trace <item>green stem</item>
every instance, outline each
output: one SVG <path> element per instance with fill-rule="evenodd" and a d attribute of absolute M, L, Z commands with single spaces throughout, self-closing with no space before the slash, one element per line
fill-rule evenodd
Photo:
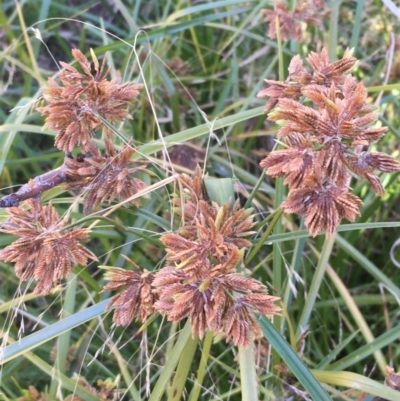
<path fill-rule="evenodd" d="M 249 401 L 258 400 L 258 383 L 257 374 L 255 368 L 254 345 L 254 341 L 252 340 L 247 348 L 239 347 L 239 355 L 240 373 L 241 381 L 242 401 Z"/>
<path fill-rule="evenodd" d="M 167 387 L 169 381 L 181 357 L 182 353 L 185 348 L 186 344 L 190 341 L 192 341 L 191 336 L 191 325 L 189 319 L 180 333 L 180 334 L 170 355 L 162 369 L 161 373 L 154 388 L 148 401 L 160 401 Z"/>
<path fill-rule="evenodd" d="M 279 220 L 283 212 L 283 210 L 279 208 L 279 209 L 274 212 L 273 214 L 273 218 L 270 224 L 260 239 L 258 240 L 256 245 L 252 248 L 249 254 L 246 258 L 245 263 L 246 265 L 250 263 L 250 262 L 258 253 L 261 248 L 264 244 L 266 240 L 269 236 Z"/>
<path fill-rule="evenodd" d="M 205 373 L 207 366 L 207 361 L 209 357 L 211 347 L 213 338 L 213 332 L 207 330 L 203 343 L 202 353 L 196 380 L 192 391 L 189 398 L 189 401 L 197 401 L 199 397 L 205 375 Z"/>
<path fill-rule="evenodd" d="M 177 401 L 181 400 L 183 390 L 188 377 L 189 372 L 198 343 L 198 336 L 194 339 L 190 337 L 186 343 L 185 347 L 182 351 L 179 362 L 169 394 L 168 401 Z"/>
<path fill-rule="evenodd" d="M 55 364 L 57 367 L 57 372 L 65 375 L 68 365 L 68 357 L 70 350 L 70 345 L 71 331 L 69 330 L 59 336 L 57 343 L 57 352 Z M 75 274 L 69 274 L 67 282 L 65 300 L 63 307 L 62 319 L 66 318 L 73 315 L 75 307 L 76 294 L 77 282 L 77 278 Z M 55 374 L 51 382 L 49 391 L 49 395 L 50 399 L 56 399 L 57 389 L 60 383 L 59 377 L 54 377 L 58 374 Z"/>
<path fill-rule="evenodd" d="M 316 270 L 314 274 L 309 293 L 298 324 L 296 332 L 296 337 L 299 338 L 302 333 L 306 328 L 311 314 L 314 308 L 314 306 L 325 272 L 332 249 L 333 245 L 335 242 L 336 234 L 334 234 L 326 239 L 325 240 L 321 253 L 321 256 L 318 262 Z"/>

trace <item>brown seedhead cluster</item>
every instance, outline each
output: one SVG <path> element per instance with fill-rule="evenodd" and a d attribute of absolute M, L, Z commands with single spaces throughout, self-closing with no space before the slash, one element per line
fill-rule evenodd
<path fill-rule="evenodd" d="M 100 66 L 94 52 L 92 52 L 94 75 L 92 71 L 92 65 L 79 49 L 73 49 L 72 54 L 83 70 L 81 74 L 76 68 L 64 62 L 60 62 L 64 70 L 58 75 L 63 86 L 59 86 L 54 80 L 49 79 L 49 87 L 43 90 L 44 98 L 50 105 L 37 108 L 46 118 L 46 123 L 50 129 L 57 131 L 55 146 L 66 152 L 71 152 L 78 144 L 83 152 L 89 151 L 93 135 L 98 129 L 103 128 L 112 133 L 104 123 L 102 119 L 106 120 L 111 123 L 129 118 L 131 118 L 126 106 L 138 95 L 142 85 L 129 83 L 119 84 L 117 79 L 107 80 L 110 69 L 105 70 L 106 56 Z"/>
<path fill-rule="evenodd" d="M 44 97 L 50 105 L 37 108 L 46 118 L 47 125 L 58 132 L 54 144 L 67 153 L 63 165 L 56 169 L 35 177 L 17 191 L 0 199 L 0 207 L 10 207 L 9 212 L 10 217 L 1 231 L 21 237 L 0 252 L 0 260 L 15 262 L 16 275 L 23 280 L 34 278 L 38 283 L 34 292 L 47 294 L 55 283 L 67 276 L 73 266 L 77 264 L 85 265 L 88 259 L 97 260 L 96 256 L 79 242 L 88 238 L 89 229 L 64 229 L 68 220 L 61 219 L 52 205 L 42 206 L 37 200 L 43 192 L 63 182 L 67 190 L 83 191 L 84 199 L 84 212 L 88 213 L 105 201 L 127 200 L 146 187 L 145 183 L 134 176 L 139 170 L 143 170 L 143 162 L 133 162 L 131 159 L 136 150 L 128 143 L 118 152 L 112 141 L 112 131 L 101 119 L 106 120 L 111 123 L 129 118 L 128 105 L 137 96 L 142 85 L 129 83 L 119 84 L 117 79 L 107 80 L 110 70 L 105 70 L 106 56 L 101 65 L 92 51 L 94 73 L 92 73 L 92 65 L 80 50 L 73 49 L 72 54 L 82 68 L 83 74 L 67 63 L 60 62 L 64 69 L 59 75 L 62 85 L 60 86 L 53 80 L 49 79 L 49 88 L 43 89 Z M 99 150 L 92 136 L 102 127 L 106 150 L 104 154 Z M 75 157 L 71 153 L 78 145 L 83 153 Z M 19 206 L 19 202 L 27 200 L 25 208 Z M 138 200 L 132 199 L 131 203 L 138 204 Z"/>
<path fill-rule="evenodd" d="M 153 292 L 152 283 L 154 279 L 154 273 L 146 270 L 142 271 L 134 262 L 128 259 L 129 263 L 133 266 L 135 270 L 129 270 L 113 267 L 108 267 L 104 277 L 111 282 L 104 287 L 103 291 L 122 289 L 112 300 L 109 304 L 107 308 L 116 307 L 113 316 L 113 321 L 119 325 L 126 326 L 134 320 L 138 320 L 145 321 L 147 317 L 155 311 L 154 305 L 157 299 L 156 294 Z"/>
<path fill-rule="evenodd" d="M 124 200 L 131 198 L 139 191 L 146 188 L 146 184 L 134 176 L 137 172 L 144 169 L 146 162 L 142 161 L 132 162 L 131 157 L 137 151 L 128 144 L 124 145 L 122 151 L 118 152 L 110 138 L 105 138 L 105 153 L 102 155 L 93 141 L 89 147 L 90 157 L 84 158 L 83 157 L 75 158 L 66 157 L 64 162 L 67 181 L 66 189 L 72 189 L 84 190 L 84 212 L 88 213 L 101 204 L 106 201 L 111 202 L 115 199 Z M 137 206 L 139 205 L 138 200 L 132 198 L 131 202 Z"/>
<path fill-rule="evenodd" d="M 130 272 L 114 268 L 107 268 L 106 276 L 111 281 L 104 289 L 125 288 L 112 301 L 109 306 L 115 305 L 114 320 L 119 324 L 126 325 L 133 319 L 144 319 L 155 311 L 166 314 L 169 321 L 178 322 L 188 317 L 191 321 L 193 336 L 203 337 L 206 330 L 225 334 L 227 341 L 232 338 L 236 345 L 247 346 L 252 336 L 260 336 L 260 328 L 254 316 L 254 312 L 270 315 L 279 314 L 280 308 L 273 303 L 280 298 L 268 295 L 265 286 L 257 280 L 248 277 L 242 272 L 238 272 L 238 266 L 242 265 L 244 248 L 252 245 L 245 237 L 252 234 L 251 230 L 254 225 L 251 209 L 241 209 L 238 202 L 233 205 L 229 202 L 220 206 L 208 200 L 204 190 L 200 169 L 197 169 L 193 179 L 185 175 L 180 176 L 180 182 L 185 189 L 183 198 L 178 197 L 173 200 L 176 214 L 184 222 L 181 228 L 175 232 L 165 234 L 160 238 L 167 250 L 167 264 L 154 274 L 147 271 L 141 271 L 135 264 L 135 271 Z"/>
<path fill-rule="evenodd" d="M 295 56 L 289 66 L 289 77 L 285 82 L 266 80 L 269 86 L 258 94 L 259 97 L 270 97 L 264 111 L 268 112 L 277 105 L 268 115 L 268 120 L 278 122 L 281 127 L 278 132 L 283 149 L 273 151 L 259 164 L 267 169 L 267 174 L 273 177 L 286 176 L 284 183 L 290 187 L 287 199 L 281 205 L 285 212 L 304 214 L 306 227 L 313 236 L 317 235 L 321 230 L 325 230 L 327 235 L 334 233 L 342 218 L 352 221 L 360 214 L 359 206 L 363 203 L 358 197 L 350 192 L 349 182 L 352 175 L 367 179 L 377 194 L 383 196 L 384 190 L 381 181 L 374 173 L 374 169 L 384 172 L 400 171 L 400 163 L 385 153 L 369 151 L 369 145 L 384 136 L 389 128 L 372 126 L 379 116 L 374 107 L 367 103 L 367 93 L 363 84 L 356 81 L 349 73 L 357 61 L 348 49 L 341 60 L 330 63 L 327 52 L 325 48 L 319 53 L 311 53 L 307 59 L 313 72 L 308 72 L 299 56 Z"/>
<path fill-rule="evenodd" d="M 325 0 L 301 0 L 297 2 L 294 10 L 290 11 L 282 0 L 278 0 L 274 2 L 275 6 L 274 10 L 264 9 L 260 11 L 265 15 L 265 21 L 269 23 L 269 28 L 268 35 L 271 39 L 275 39 L 277 36 L 277 26 L 276 19 L 278 19 L 281 39 L 284 40 L 293 39 L 297 41 L 301 41 L 303 32 L 302 28 L 302 24 L 321 25 L 323 17 L 326 12 Z"/>
<path fill-rule="evenodd" d="M 245 237 L 251 235 L 254 224 L 251 209 L 241 209 L 238 202 L 219 205 L 208 200 L 203 187 L 200 168 L 197 172 L 193 178 L 183 176 L 181 182 L 186 190 L 183 198 L 174 198 L 175 211 L 185 224 L 176 232 L 164 234 L 161 239 L 166 248 L 168 256 L 167 265 L 156 274 L 153 284 L 160 299 L 155 305 L 158 310 L 167 314 L 169 321 L 179 321 L 187 316 L 191 318 L 193 336 L 197 334 L 202 338 L 207 329 L 217 333 L 221 332 L 225 334 L 228 341 L 231 337 L 236 345 L 247 346 L 252 336 L 260 335 L 260 329 L 253 315 L 253 311 L 269 315 L 277 314 L 279 309 L 273 302 L 279 298 L 268 295 L 265 286 L 255 279 L 247 277 L 243 272 L 238 272 L 238 268 L 242 265 L 244 248 L 252 245 Z"/>
<path fill-rule="evenodd" d="M 33 278 L 38 282 L 33 292 L 45 294 L 49 293 L 54 284 L 67 276 L 75 264 L 86 265 L 88 259 L 96 261 L 97 257 L 79 242 L 87 240 L 90 229 L 80 228 L 63 229 L 67 223 L 66 219 L 61 219 L 56 210 L 51 203 L 46 206 L 41 205 L 38 201 L 31 199 L 26 201 L 27 208 L 13 207 L 8 209 L 9 220 L 5 222 L 0 232 L 19 236 L 20 238 L 0 251 L 0 259 L 9 262 L 14 262 L 16 274 L 21 280 L 28 280 Z"/>

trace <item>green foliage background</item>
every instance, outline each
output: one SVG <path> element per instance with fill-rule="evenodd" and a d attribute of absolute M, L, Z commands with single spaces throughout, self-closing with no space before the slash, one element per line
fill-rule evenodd
<path fill-rule="evenodd" d="M 171 171 L 192 173 L 193 161 L 203 163 L 210 177 L 230 178 L 244 204 L 250 195 L 260 221 L 259 234 L 253 241 L 256 251 L 249 252 L 247 267 L 254 277 L 271 284 L 271 294 L 282 296 L 285 314 L 272 323 L 262 321 L 268 341 L 256 342 L 256 358 L 250 369 L 257 373 L 257 385 L 243 375 L 244 360 L 251 360 L 220 338 L 207 337 L 200 343 L 190 338 L 188 326 L 172 325 L 158 316 L 138 335 L 139 323 L 124 329 L 112 327 L 110 313 L 103 313 L 110 294 L 99 293 L 104 284 L 102 273 L 95 265 L 76 268 L 66 284 L 48 298 L 30 295 L 31 283 L 19 283 L 10 265 L 0 264 L 0 317 L 4 355 L 0 375 L 0 400 L 17 400 L 31 384 L 54 400 L 60 390 L 64 396 L 74 391 L 88 400 L 100 399 L 77 385 L 72 373 L 79 373 L 94 385 L 97 379 L 112 378 L 125 391 L 119 399 L 138 400 L 181 399 L 181 389 L 186 400 L 253 400 L 255 388 L 262 400 L 305 399 L 304 386 L 314 400 L 356 400 L 358 391 L 343 392 L 349 388 L 367 392 L 366 401 L 377 395 L 396 401 L 400 395 L 382 386 L 386 364 L 399 369 L 399 326 L 400 274 L 391 257 L 391 249 L 400 236 L 399 174 L 382 177 L 388 195 L 378 199 L 366 181 L 352 181 L 353 191 L 363 199 L 362 216 L 353 224 L 342 223 L 337 236 L 325 241 L 323 234 L 311 240 L 297 216 L 282 216 L 269 237 L 261 236 L 268 228 L 262 221 L 276 209 L 286 194 L 282 183 L 265 178 L 257 162 L 272 148 L 277 126 L 266 122 L 261 110 L 266 101 L 255 98 L 258 91 L 265 87 L 263 80 L 285 78 L 290 57 L 327 47 L 332 61 L 341 56 L 347 47 L 354 47 L 354 56 L 361 60 L 353 72 L 367 86 L 372 102 L 380 98 L 381 122 L 391 130 L 374 148 L 399 158 L 400 31 L 398 18 L 380 0 L 326 1 L 330 12 L 323 17 L 321 27 L 303 25 L 303 40 L 278 44 L 267 37 L 267 27 L 260 10 L 273 7 L 271 1 L 247 1 L 231 0 L 195 2 L 181 0 L 153 1 L 130 0 L 98 1 L 4 1 L 0 2 L 0 185 L 5 195 L 34 176 L 61 165 L 64 155 L 53 147 L 55 133 L 43 128 L 43 120 L 33 108 L 47 79 L 58 73 L 54 60 L 71 61 L 70 49 L 76 47 L 87 53 L 92 47 L 100 60 L 107 50 L 114 75 L 118 69 L 124 81 L 144 82 L 146 86 L 132 112 L 133 119 L 117 129 L 126 138 L 132 138 L 143 156 L 151 160 L 154 175 L 142 177 L 155 186 L 139 207 L 118 207 L 106 218 L 85 215 L 73 196 L 56 187 L 41 198 L 45 203 L 51 199 L 61 213 L 68 213 L 76 225 L 93 226 L 91 246 L 103 265 L 127 267 L 123 254 L 150 271 L 162 264 L 159 234 L 172 228 L 169 216 L 171 193 L 178 190 L 168 177 Z M 179 56 L 186 68 L 174 70 L 167 63 Z M 14 239 L 2 233 L 0 246 L 7 245 Z M 393 248 L 392 256 L 400 260 L 399 248 Z M 0 210 L 0 219 L 6 220 L 6 210 Z M 186 162 L 182 167 L 175 162 L 180 158 Z M 168 164 L 167 149 L 174 165 Z"/>

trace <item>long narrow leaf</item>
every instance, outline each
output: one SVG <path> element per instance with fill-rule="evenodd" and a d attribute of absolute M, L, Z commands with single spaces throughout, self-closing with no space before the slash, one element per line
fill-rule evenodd
<path fill-rule="evenodd" d="M 264 334 L 268 341 L 288 366 L 291 371 L 297 378 L 308 392 L 314 401 L 332 401 L 332 400 L 322 387 L 318 381 L 299 357 L 287 342 L 276 329 L 272 323 L 264 316 L 261 316 L 259 320 L 260 326 Z"/>

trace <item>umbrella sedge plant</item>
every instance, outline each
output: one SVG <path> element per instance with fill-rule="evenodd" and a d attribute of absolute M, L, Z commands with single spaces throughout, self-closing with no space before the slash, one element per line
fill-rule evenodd
<path fill-rule="evenodd" d="M 240 77 L 235 61 L 229 65 L 203 50 L 215 39 L 202 17 L 213 9 L 210 2 L 203 8 L 192 6 L 186 11 L 206 13 L 188 24 L 193 49 L 182 48 L 165 62 L 161 58 L 171 52 L 155 39 L 165 26 L 148 32 L 151 49 L 140 41 L 132 48 L 135 60 L 123 77 L 114 67 L 116 52 L 130 46 L 122 41 L 91 49 L 74 47 L 59 63 L 60 71 L 48 80 L 40 79 L 40 94 L 32 100 L 34 117 L 43 122 L 42 132 L 52 133 L 51 166 L 26 137 L 8 135 L 33 160 L 39 157 L 32 175 L 21 162 L 22 186 L 0 198 L 3 219 L 0 257 L 10 283 L 17 283 L 22 296 L 4 304 L 4 311 L 18 310 L 3 321 L 1 397 L 21 401 L 147 399 L 151 401 L 166 399 L 319 400 L 397 400 L 398 376 L 383 348 L 399 333 L 395 326 L 382 335 L 360 309 L 364 301 L 345 287 L 346 277 L 332 268 L 349 251 L 362 267 L 390 290 L 392 303 L 400 294 L 398 286 L 357 251 L 355 224 L 367 230 L 382 198 L 395 207 L 395 180 L 400 164 L 389 139 L 393 123 L 382 117 L 360 75 L 360 51 L 343 46 L 337 60 L 332 50 L 334 37 L 311 46 L 284 48 L 283 41 L 299 42 L 311 32 L 323 35 L 325 23 L 337 24 L 334 7 L 322 1 L 300 0 L 290 8 L 284 1 L 268 9 L 264 3 L 248 8 L 242 29 L 256 17 L 270 44 L 277 42 L 279 78 L 263 67 L 255 67 L 266 79 L 257 78 L 247 99 L 231 106 L 228 94 L 240 99 L 244 89 L 227 86 L 210 101 L 193 76 L 200 75 L 213 94 L 217 84 L 207 57 L 215 57 L 218 74 L 229 69 L 229 82 Z M 275 145 L 257 151 L 257 132 L 264 129 L 276 134 Z M 21 360 L 37 366 L 42 373 L 36 381 L 25 377 Z M 369 378 L 358 365 L 360 352 L 379 371 Z M 330 318 L 344 326 L 346 338 L 333 342 Z M 348 319 L 342 310 L 334 320 L 323 304 L 345 305 L 352 317 Z M 8 123 L 21 128 L 28 109 L 21 104 L 23 113 L 11 113 Z M 240 149 L 233 141 L 247 136 L 245 161 L 239 159 Z M 17 364 L 18 386 L 11 384 L 7 366 Z M 221 48 L 236 40 L 237 28 L 232 38 L 227 31 L 219 38 Z M 21 314 L 20 305 L 31 301 L 35 313 Z M 198 65 L 183 60 L 189 50 L 200 59 Z M 322 324 L 328 326 L 320 344 L 315 333 Z M 196 29 L 204 23 L 206 35 L 200 45 Z M 389 211 L 376 226 L 391 226 Z M 17 160 L 18 149 L 4 147 L 5 153 Z M 224 116 L 213 123 L 202 108 L 211 113 Z M 43 73 L 32 60 L 32 77 Z M 231 4 L 221 6 L 233 13 L 242 13 Z M 228 157 L 220 157 L 222 138 Z M 227 27 L 231 20 L 224 12 L 220 15 Z M 36 52 L 27 38 L 27 54 Z M 184 41 L 186 25 L 178 25 Z M 329 291 L 324 290 L 324 279 L 330 280 Z M 363 340 L 368 350 L 354 344 Z M 40 330 L 34 326 L 50 319 Z M 17 12 L 22 26 L 24 13 Z"/>

